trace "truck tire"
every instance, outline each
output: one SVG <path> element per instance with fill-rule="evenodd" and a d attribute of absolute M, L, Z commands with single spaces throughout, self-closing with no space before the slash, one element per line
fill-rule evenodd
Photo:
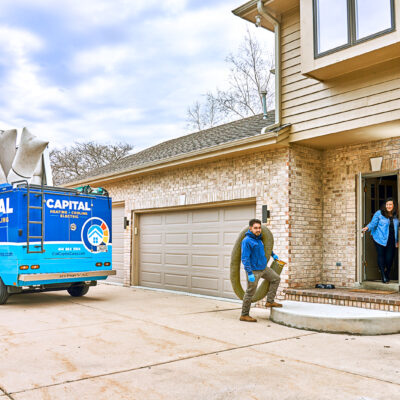
<path fill-rule="evenodd" d="M 7 290 L 7 286 L 5 285 L 4 284 L 1 278 L 0 279 L 0 304 L 4 304 L 7 302 L 9 295 Z"/>
<path fill-rule="evenodd" d="M 230 267 L 230 276 L 232 287 L 238 298 L 242 300 L 245 292 L 241 285 L 240 278 L 241 250 L 241 244 L 249 228 L 247 225 L 239 234 L 232 251 Z M 271 257 L 272 249 L 273 251 L 274 239 L 272 233 L 266 226 L 262 225 L 262 240 L 264 245 L 265 253 L 267 260 Z M 263 280 L 261 284 L 259 285 L 255 294 L 253 297 L 252 302 L 258 302 L 266 296 L 268 292 L 270 284 L 269 281 Z M 283 268 L 280 264 L 274 261 L 271 267 L 279 276 Z"/>
<path fill-rule="evenodd" d="M 79 284 L 73 285 L 69 288 L 67 290 L 70 295 L 74 297 L 79 297 L 83 296 L 88 293 L 89 287 L 88 285 L 83 283 L 84 284 Z"/>

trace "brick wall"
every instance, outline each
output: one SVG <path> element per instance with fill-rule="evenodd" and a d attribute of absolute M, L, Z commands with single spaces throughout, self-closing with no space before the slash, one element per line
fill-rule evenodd
<path fill-rule="evenodd" d="M 274 235 L 275 240 L 274 251 L 284 260 L 288 260 L 288 242 L 289 230 L 288 221 L 289 217 L 288 194 L 289 171 L 288 164 L 289 150 L 285 148 L 271 151 L 264 151 L 218 161 L 209 162 L 199 165 L 180 168 L 117 182 L 106 186 L 114 201 L 125 201 L 125 208 L 126 216 L 130 219 L 131 210 L 152 209 L 175 206 L 179 206 L 179 199 L 182 194 L 186 194 L 186 205 L 191 205 L 250 198 L 256 198 L 256 216 L 261 219 L 261 206 L 266 203 L 271 211 L 271 219 L 268 224 Z M 131 250 L 130 239 L 131 234 L 128 228 L 125 233 L 125 265 L 124 284 L 130 285 L 130 254 Z M 287 267 L 282 274 L 282 280 L 281 289 L 287 285 Z"/>
<path fill-rule="evenodd" d="M 323 210 L 323 240 L 324 244 L 322 278 L 324 282 L 332 283 L 340 287 L 349 287 L 354 286 L 356 275 L 356 176 L 359 172 L 366 173 L 371 171 L 369 158 L 383 155 L 382 172 L 394 172 L 400 167 L 400 137 L 390 139 L 343 147 L 323 151 L 323 195 L 324 199 Z M 335 266 L 338 261 L 342 266 Z"/>
<path fill-rule="evenodd" d="M 294 145 L 290 147 L 289 178 L 289 212 L 290 216 L 289 223 L 289 267 L 288 284 L 289 288 L 304 287 L 311 287 L 321 280 L 322 256 L 322 207 L 323 203 L 322 184 L 322 151 Z"/>
<path fill-rule="evenodd" d="M 185 194 L 187 205 L 251 198 L 256 198 L 256 215 L 261 219 L 261 206 L 266 203 L 271 211 L 271 219 L 268 224 L 275 237 L 274 251 L 284 260 L 289 262 L 282 274 L 281 292 L 283 288 L 312 287 L 318 282 L 332 283 L 340 287 L 354 287 L 356 272 L 356 176 L 359 172 L 370 173 L 370 157 L 383 156 L 382 172 L 396 171 L 400 166 L 400 137 L 376 142 L 342 147 L 321 151 L 298 145 L 271 151 L 263 151 L 238 157 L 175 169 L 120 181 L 106 187 L 115 201 L 125 201 L 126 216 L 130 219 L 132 210 L 154 209 L 179 205 L 180 195 Z M 129 228 L 125 233 L 125 269 L 124 284 L 130 285 L 131 235 Z"/>

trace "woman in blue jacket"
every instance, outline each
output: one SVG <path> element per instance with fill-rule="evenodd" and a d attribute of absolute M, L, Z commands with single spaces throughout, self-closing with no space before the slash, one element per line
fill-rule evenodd
<path fill-rule="evenodd" d="M 363 232 L 370 231 L 374 241 L 377 250 L 378 260 L 378 265 L 381 275 L 383 283 L 388 283 L 390 279 L 390 271 L 392 266 L 396 248 L 398 247 L 398 238 L 399 220 L 398 220 L 396 207 L 393 198 L 388 198 L 381 208 L 374 215 L 371 221 L 367 226 L 363 228 Z"/>

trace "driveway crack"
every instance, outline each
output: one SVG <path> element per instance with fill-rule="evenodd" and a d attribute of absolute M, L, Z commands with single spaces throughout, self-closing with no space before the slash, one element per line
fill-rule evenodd
<path fill-rule="evenodd" d="M 4 395 L 8 397 L 9 399 L 14 400 L 15 400 L 11 395 L 11 394 L 6 391 L 1 385 L 0 387 L 0 391 L 2 391 Z M 1 392 L 0 394 L 1 396 Z"/>
<path fill-rule="evenodd" d="M 309 336 L 319 334 L 316 332 L 311 333 L 293 336 L 287 338 L 271 340 L 264 342 L 250 344 L 246 345 L 238 346 L 228 348 L 200 354 L 193 355 L 189 356 L 165 361 L 156 363 L 148 364 L 142 366 L 120 370 L 101 374 L 94 375 L 72 380 L 68 380 L 52 384 L 35 387 L 35 388 L 12 392 L 13 395 L 18 394 L 25 393 L 37 390 L 60 386 L 73 383 L 85 381 L 93 379 L 111 376 L 145 369 L 157 367 L 170 364 L 177 362 L 185 361 L 228 352 L 243 349 L 249 348 L 266 344 L 281 342 L 288 340 L 294 339 L 301 337 Z"/>

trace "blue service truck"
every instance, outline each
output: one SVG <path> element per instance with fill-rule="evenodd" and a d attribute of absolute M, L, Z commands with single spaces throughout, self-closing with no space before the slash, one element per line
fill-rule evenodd
<path fill-rule="evenodd" d="M 111 199 L 108 195 L 97 195 L 83 193 L 78 190 L 28 184 L 26 181 L 0 185 L 0 304 L 5 304 L 10 295 L 19 293 L 67 290 L 70 295 L 77 297 L 85 295 L 91 286 L 95 286 L 98 280 L 103 280 L 117 272 L 112 269 L 112 244 L 111 221 L 112 208 Z"/>

